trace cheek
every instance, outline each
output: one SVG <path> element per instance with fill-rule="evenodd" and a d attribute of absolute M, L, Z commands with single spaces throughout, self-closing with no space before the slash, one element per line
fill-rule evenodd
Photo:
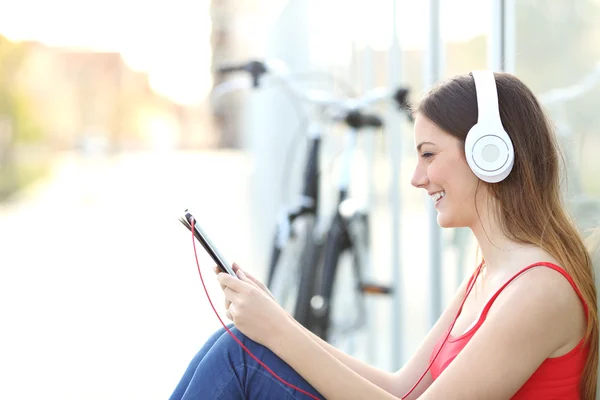
<path fill-rule="evenodd" d="M 442 185 L 453 179 L 453 174 L 454 176 L 452 165 L 447 160 L 441 159 L 435 159 L 427 168 L 427 175 L 429 180 L 439 185 Z"/>
<path fill-rule="evenodd" d="M 427 173 L 430 180 L 435 183 L 442 186 L 448 190 L 457 190 L 466 196 L 472 195 L 478 182 L 478 178 L 473 173 L 464 159 L 454 157 L 450 159 L 438 159 L 428 166 Z M 455 197 L 460 194 L 454 193 Z"/>

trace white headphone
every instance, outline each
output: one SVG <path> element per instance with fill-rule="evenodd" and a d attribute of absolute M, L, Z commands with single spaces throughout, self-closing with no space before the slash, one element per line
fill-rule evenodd
<path fill-rule="evenodd" d="M 475 175 L 485 182 L 493 183 L 500 182 L 508 176 L 514 166 L 514 150 L 511 139 L 503 127 L 500 116 L 495 78 L 492 71 L 471 71 L 475 82 L 478 112 L 478 121 L 468 132 L 465 142 L 465 153 L 468 164 Z"/>

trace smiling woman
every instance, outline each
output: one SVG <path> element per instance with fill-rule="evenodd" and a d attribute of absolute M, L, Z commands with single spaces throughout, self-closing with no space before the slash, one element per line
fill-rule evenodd
<path fill-rule="evenodd" d="M 456 330 L 463 343 L 450 345 L 455 348 L 437 361 L 442 366 L 434 377 L 446 382 L 459 374 L 466 362 L 460 351 L 475 351 L 485 343 L 485 334 L 479 333 L 487 328 L 490 336 L 508 327 L 504 334 L 516 333 L 535 336 L 524 324 L 511 326 L 498 315 L 497 326 L 488 325 L 493 303 L 502 302 L 506 307 L 514 299 L 514 313 L 523 313 L 523 305 L 538 296 L 546 302 L 532 305 L 538 314 L 552 304 L 550 297 L 560 295 L 562 313 L 549 313 L 546 328 L 566 323 L 572 315 L 578 315 L 571 326 L 548 343 L 546 356 L 541 358 L 530 347 L 527 353 L 518 357 L 521 363 L 531 363 L 529 372 L 525 369 L 516 398 L 546 398 L 551 395 L 562 398 L 595 399 L 598 356 L 598 323 L 595 287 L 590 256 L 575 226 L 565 211 L 560 191 L 559 154 L 555 136 L 536 98 L 522 82 L 512 75 L 501 73 L 494 76 L 497 92 L 500 129 L 509 133 L 509 159 L 514 156 L 514 164 L 507 167 L 511 174 L 497 183 L 484 183 L 471 170 L 474 164 L 465 162 L 472 156 L 468 139 L 475 126 L 490 116 L 489 109 L 482 108 L 482 101 L 487 101 L 475 79 L 470 75 L 456 77 L 434 89 L 418 107 L 415 128 L 415 139 L 420 158 L 411 183 L 434 194 L 444 191 L 445 195 L 441 199 L 436 195 L 439 224 L 444 227 L 468 226 L 473 231 L 482 250 L 488 285 L 481 290 L 485 295 L 467 304 L 456 324 L 465 328 Z M 522 276 L 524 265 L 543 265 L 563 275 L 568 283 L 549 271 L 536 271 L 536 278 Z M 510 349 L 502 349 L 506 362 L 518 362 L 505 356 Z M 520 281 L 504 290 L 518 276 Z M 495 135 L 497 131 L 489 130 L 485 135 Z M 490 287 L 499 287 L 499 291 L 488 291 Z M 475 334 L 467 326 L 476 326 Z M 452 373 L 443 373 L 447 366 Z M 529 286 L 529 291 L 519 288 Z M 496 366 L 501 372 L 502 364 Z"/>
<path fill-rule="evenodd" d="M 562 203 L 559 182 L 559 155 L 554 134 L 540 106 L 531 91 L 514 75 L 488 72 L 458 76 L 440 84 L 427 95 L 416 110 L 414 137 L 419 157 L 412 179 L 413 186 L 426 190 L 436 204 L 439 224 L 444 227 L 468 227 L 475 235 L 483 257 L 481 264 L 461 286 L 442 315 L 408 363 L 395 373 L 380 371 L 345 354 L 307 331 L 293 320 L 275 303 L 262 283 L 238 269 L 239 280 L 222 273 L 218 277 L 227 300 L 228 315 L 236 325 L 235 335 L 268 363 L 275 372 L 316 398 L 339 399 L 421 399 L 471 400 L 480 399 L 595 400 L 598 357 L 598 322 L 596 296 L 590 256 L 576 228 L 568 216 Z M 173 394 L 172 400 L 200 398 L 257 399 L 302 398 L 306 395 L 283 385 L 267 372 L 259 373 L 255 362 L 248 359 L 228 333 L 221 330 L 210 339 L 192 361 Z"/>

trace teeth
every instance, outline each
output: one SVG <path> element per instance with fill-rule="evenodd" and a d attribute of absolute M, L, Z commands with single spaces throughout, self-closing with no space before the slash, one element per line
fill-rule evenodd
<path fill-rule="evenodd" d="M 440 199 L 445 196 L 445 191 L 441 191 L 436 193 L 435 193 L 431 195 L 432 198 L 434 202 L 436 202 Z"/>

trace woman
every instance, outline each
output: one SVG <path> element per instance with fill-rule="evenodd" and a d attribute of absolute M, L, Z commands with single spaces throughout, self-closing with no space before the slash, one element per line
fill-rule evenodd
<path fill-rule="evenodd" d="M 284 380 L 316 398 L 339 399 L 495 399 L 595 399 L 598 356 L 598 321 L 594 280 L 589 253 L 562 203 L 559 185 L 559 155 L 554 134 L 535 96 L 519 79 L 507 73 L 494 73 L 486 84 L 488 93 L 484 93 L 484 83 L 476 83 L 472 74 L 456 77 L 435 87 L 416 108 L 414 137 L 419 159 L 412 179 L 413 186 L 427 191 L 435 202 L 441 227 L 470 227 L 477 241 L 484 261 L 461 286 L 444 312 L 407 364 L 394 374 L 378 370 L 342 353 L 307 331 L 286 314 L 260 282 L 236 267 L 240 280 L 222 273 L 217 275 L 226 296 L 227 315 L 236 325 L 231 330 L 256 356 Z M 191 363 L 171 399 L 261 399 L 312 398 L 281 382 L 249 356 L 227 332 L 222 330 L 215 333 Z M 507 137 L 506 158 L 504 174 L 488 177 L 473 164 L 468 144 L 473 141 L 472 128 L 488 116 L 499 115 Z M 498 147 L 490 152 L 487 145 L 480 155 L 484 161 L 498 156 Z M 486 103 L 498 93 L 494 108 Z"/>

